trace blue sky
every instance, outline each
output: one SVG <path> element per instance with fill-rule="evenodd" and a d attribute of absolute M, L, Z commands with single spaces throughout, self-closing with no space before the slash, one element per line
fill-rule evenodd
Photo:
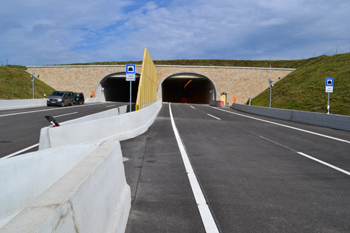
<path fill-rule="evenodd" d="M 250 60 L 273 59 L 294 59 L 307 58 L 327 54 L 350 52 L 350 25 L 349 21 L 350 1 L 346 0 L 220 0 L 161 0 L 157 1 L 101 0 L 97 1 L 87 0 L 82 1 L 74 0 L 6 0 L 1 3 L 0 14 L 0 60 L 4 63 L 7 59 L 9 64 L 32 65 L 34 58 L 36 65 L 60 64 L 89 62 L 142 60 L 144 48 L 148 49 L 153 60 L 186 59 L 246 59 Z"/>

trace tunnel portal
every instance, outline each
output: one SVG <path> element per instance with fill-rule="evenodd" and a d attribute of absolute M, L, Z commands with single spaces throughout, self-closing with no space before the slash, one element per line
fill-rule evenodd
<path fill-rule="evenodd" d="M 113 73 L 108 75 L 101 80 L 99 84 L 100 84 L 103 89 L 104 96 L 106 101 L 123 102 L 129 102 L 130 100 L 130 81 L 126 81 L 126 72 L 119 72 L 117 73 Z M 138 87 L 140 78 L 140 74 L 136 73 L 135 76 L 135 81 L 132 81 L 132 102 L 136 102 Z"/>
<path fill-rule="evenodd" d="M 194 73 L 178 73 L 167 77 L 163 80 L 162 84 L 162 97 L 164 102 L 190 103 L 204 104 L 208 104 L 210 100 L 216 100 L 216 88 L 212 80 L 205 76 L 200 74 Z"/>

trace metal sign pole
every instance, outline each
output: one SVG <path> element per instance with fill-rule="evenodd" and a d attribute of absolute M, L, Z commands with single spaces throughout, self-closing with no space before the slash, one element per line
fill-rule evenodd
<path fill-rule="evenodd" d="M 35 98 L 35 94 L 34 90 L 35 86 L 34 84 L 35 80 L 35 59 L 33 59 L 33 68 L 32 81 L 32 85 L 33 99 Z"/>
<path fill-rule="evenodd" d="M 132 81 L 130 81 L 130 113 L 132 110 Z"/>
<path fill-rule="evenodd" d="M 327 114 L 331 114 L 329 112 L 330 106 L 329 101 L 330 97 L 330 93 L 333 93 L 334 81 L 334 79 L 332 78 L 326 78 L 326 93 L 328 93 L 327 104 Z"/>
<path fill-rule="evenodd" d="M 329 114 L 330 105 L 329 104 L 330 93 L 328 91 L 328 95 L 327 108 L 327 114 Z"/>
<path fill-rule="evenodd" d="M 135 81 L 135 65 L 131 64 L 127 64 L 126 67 L 126 81 L 130 81 L 130 110 L 129 112 L 133 111 L 132 110 L 132 81 Z"/>

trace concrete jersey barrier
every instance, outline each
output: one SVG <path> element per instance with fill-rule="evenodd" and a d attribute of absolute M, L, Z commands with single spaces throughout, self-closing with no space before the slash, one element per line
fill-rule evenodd
<path fill-rule="evenodd" d="M 80 145 L 69 146 L 29 153 L 0 161 L 0 185 L 1 189 L 0 194 L 0 227 L 2 226 L 10 220 L 38 197 L 48 188 L 62 177 L 76 165 L 80 162 L 90 153 L 99 146 L 96 144 L 78 144 Z"/>
<path fill-rule="evenodd" d="M 17 99 L 15 100 L 0 100 L 0 110 L 6 110 L 15 109 L 26 108 L 37 107 L 46 106 L 47 99 Z"/>
<path fill-rule="evenodd" d="M 117 116 L 123 114 L 125 114 L 127 110 L 127 106 L 125 105 L 120 107 L 111 109 L 106 111 L 101 112 L 86 116 L 71 120 L 61 123 L 59 124 L 62 125 L 71 125 L 79 123 L 102 119 Z"/>
<path fill-rule="evenodd" d="M 119 115 L 126 112 L 126 106 L 63 123 L 60 127 L 55 128 L 51 127 L 44 128 L 43 140 L 48 149 L 41 148 L 39 151 L 0 161 L 0 187 L 6 190 L 0 198 L 1 207 L 0 232 L 11 232 L 15 229 L 20 232 L 124 232 L 128 218 L 131 204 L 130 187 L 126 184 L 120 144 L 117 140 L 126 139 L 137 136 L 147 130 L 155 119 L 162 106 L 162 101 L 160 100 L 154 104 L 137 112 Z M 76 137 L 76 132 L 85 137 Z M 72 138 L 80 138 L 77 142 Z M 108 142 L 105 138 L 109 138 Z"/>
<path fill-rule="evenodd" d="M 224 103 L 223 101 L 213 100 L 212 99 L 209 103 L 210 106 L 221 107 L 223 107 Z"/>
<path fill-rule="evenodd" d="M 45 191 L 5 225 L 0 230 L 1 233 L 24 232 L 36 232 L 40 233 L 53 232 L 124 232 L 127 224 L 128 216 L 131 206 L 131 197 L 130 188 L 126 182 L 121 149 L 118 141 L 108 141 L 101 144 L 71 170 Z M 17 191 L 20 195 L 24 195 L 27 189 L 16 184 L 13 184 L 19 187 Z M 69 156 L 73 157 L 75 156 L 72 152 Z M 38 177 L 41 180 L 46 177 Z"/>
<path fill-rule="evenodd" d="M 350 131 L 350 117 L 348 116 L 337 115 L 320 113 L 308 112 L 304 111 L 290 110 L 271 108 L 264 107 L 252 106 L 237 104 L 232 104 L 231 108 L 245 112 L 274 118 L 286 120 L 308 124 L 320 126 L 337 129 L 343 130 Z"/>
<path fill-rule="evenodd" d="M 53 148 L 65 145 L 98 140 L 105 140 L 111 138 L 116 138 L 119 140 L 123 140 L 137 136 L 145 132 L 154 121 L 162 106 L 162 100 L 160 100 L 146 108 L 142 109 L 138 111 L 120 115 L 88 121 L 80 122 L 73 124 L 62 125 L 58 127 L 46 127 L 41 129 L 39 146 L 39 150 L 50 148 Z M 77 137 L 77 132 L 79 132 L 79 137 Z"/>

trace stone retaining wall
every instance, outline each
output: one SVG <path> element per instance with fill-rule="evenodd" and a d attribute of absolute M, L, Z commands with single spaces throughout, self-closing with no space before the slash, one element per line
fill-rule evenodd
<path fill-rule="evenodd" d="M 224 67 L 182 66 L 169 66 L 157 65 L 158 82 L 159 86 L 163 79 L 173 74 L 184 72 L 201 74 L 209 78 L 214 82 L 217 89 L 218 95 L 223 92 L 227 92 L 228 103 L 232 104 L 235 95 L 237 95 L 237 103 L 246 103 L 249 97 L 254 97 L 260 93 L 268 87 L 268 78 L 270 77 L 275 83 L 293 71 L 295 69 L 263 68 L 229 67 Z M 99 81 L 108 74 L 116 72 L 125 72 L 125 65 L 100 65 L 80 66 L 76 65 L 74 66 L 47 66 L 35 67 L 35 73 L 40 75 L 40 79 L 52 87 L 57 90 L 68 90 L 76 92 L 83 92 L 87 99 L 95 89 Z M 141 73 L 141 65 L 136 65 L 136 73 Z M 34 67 L 27 67 L 27 72 L 32 73 Z"/>

